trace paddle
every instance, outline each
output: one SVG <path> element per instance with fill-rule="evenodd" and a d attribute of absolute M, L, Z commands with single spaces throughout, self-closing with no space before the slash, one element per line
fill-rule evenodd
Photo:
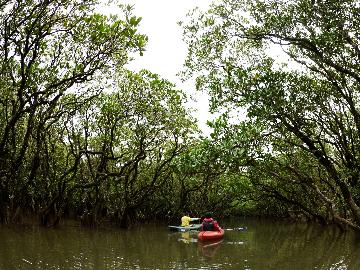
<path fill-rule="evenodd" d="M 246 231 L 247 229 L 246 225 L 245 227 L 231 228 L 226 228 L 223 230 L 228 231 Z"/>

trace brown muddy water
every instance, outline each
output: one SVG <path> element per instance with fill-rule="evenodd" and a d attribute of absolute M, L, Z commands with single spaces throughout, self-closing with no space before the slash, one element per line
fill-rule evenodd
<path fill-rule="evenodd" d="M 356 270 L 360 269 L 360 237 L 352 231 L 344 233 L 333 227 L 324 227 L 314 224 L 299 224 L 258 220 L 244 219 L 219 224 L 224 228 L 230 229 L 247 226 L 247 231 L 235 231 L 227 230 L 222 241 L 203 244 L 197 241 L 196 232 L 179 233 L 169 231 L 166 225 L 146 225 L 128 230 L 123 230 L 114 228 L 102 229 L 90 229 L 64 225 L 56 229 L 48 229 L 37 227 L 16 227 L 0 226 L 0 270 L 37 269 L 125 269 L 190 269 L 194 270 L 207 269 L 288 270 L 302 270 L 306 269 L 329 270 L 341 269 Z"/>

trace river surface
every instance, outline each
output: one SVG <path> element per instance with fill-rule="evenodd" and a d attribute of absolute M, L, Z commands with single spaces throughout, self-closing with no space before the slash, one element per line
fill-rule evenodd
<path fill-rule="evenodd" d="M 333 227 L 322 227 L 317 225 L 301 224 L 244 219 L 220 224 L 224 228 L 229 229 L 243 227 L 248 227 L 245 231 L 226 230 L 223 241 L 203 244 L 197 241 L 195 232 L 186 233 L 170 232 L 166 225 L 145 225 L 129 230 L 124 230 L 112 228 L 104 229 L 89 229 L 65 225 L 55 229 L 47 229 L 36 227 L 0 227 L 0 270 L 37 269 L 126 269 L 190 269 L 194 270 L 203 269 L 209 269 L 288 270 L 304 270 L 308 269 L 327 270 L 343 269 L 354 270 L 360 269 L 360 237 L 352 232 L 343 233 Z"/>

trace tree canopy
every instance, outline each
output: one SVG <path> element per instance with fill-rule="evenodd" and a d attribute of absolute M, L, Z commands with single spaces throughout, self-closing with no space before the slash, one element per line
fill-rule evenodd
<path fill-rule="evenodd" d="M 213 4 L 207 12 L 195 11 L 184 25 L 185 39 L 189 46 L 189 54 L 186 62 L 187 74 L 197 74 L 197 87 L 209 92 L 214 110 L 225 108 L 231 109 L 238 108 L 246 108 L 246 117 L 238 127 L 247 126 L 257 131 L 245 142 L 239 141 L 243 146 L 250 147 L 256 157 L 248 170 L 249 176 L 262 194 L 267 198 L 275 198 L 278 202 L 287 204 L 286 209 L 297 210 L 324 220 L 330 219 L 342 225 L 349 225 L 358 229 L 360 224 L 359 197 L 359 67 L 359 6 L 357 1 L 315 1 L 305 0 L 283 1 L 240 1 L 224 0 Z M 283 61 L 273 52 L 280 48 L 283 53 Z M 245 132 L 242 128 L 235 127 L 231 129 L 235 134 Z"/>
<path fill-rule="evenodd" d="M 143 54 L 148 38 L 137 31 L 141 18 L 133 15 L 131 7 L 121 6 L 119 15 L 105 15 L 96 11 L 100 1 L 32 0 L 28 1 L 2 1 L 0 5 L 0 223 L 16 223 L 35 216 L 43 226 L 55 226 L 64 217 L 76 218 L 84 225 L 96 225 L 107 220 L 126 228 L 136 222 L 178 217 L 183 210 L 199 215 L 210 210 L 219 216 L 252 215 L 304 218 L 325 223 L 334 222 L 343 227 L 360 229 L 359 156 L 360 147 L 359 72 L 360 51 L 359 42 L 359 3 L 354 0 L 293 0 L 289 1 L 267 0 L 226 0 L 214 2 L 207 11 L 193 10 L 182 24 L 188 48 L 184 77 L 196 76 L 196 88 L 209 93 L 212 111 L 222 114 L 208 125 L 213 129 L 209 137 L 202 135 L 186 106 L 187 94 L 172 83 L 145 69 L 135 73 L 125 68 L 135 53 Z"/>

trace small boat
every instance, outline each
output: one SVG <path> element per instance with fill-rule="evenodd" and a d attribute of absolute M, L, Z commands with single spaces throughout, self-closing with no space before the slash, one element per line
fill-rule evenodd
<path fill-rule="evenodd" d="M 216 240 L 221 239 L 224 235 L 224 229 L 220 229 L 220 231 L 202 231 L 198 233 L 198 239 L 201 241 L 205 241 Z"/>
<path fill-rule="evenodd" d="M 171 231 L 185 232 L 188 231 L 196 230 L 200 230 L 200 229 L 202 225 L 200 224 L 192 224 L 188 226 L 174 226 L 172 225 L 168 226 Z"/>

